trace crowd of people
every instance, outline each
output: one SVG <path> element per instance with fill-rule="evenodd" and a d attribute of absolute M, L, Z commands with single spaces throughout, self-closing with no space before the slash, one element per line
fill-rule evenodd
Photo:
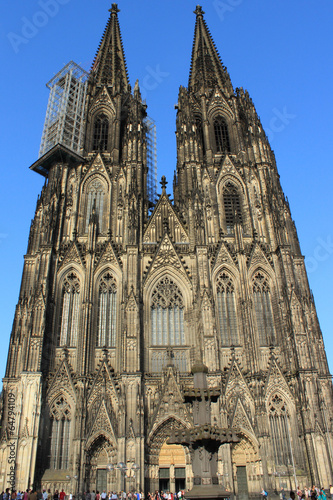
<path fill-rule="evenodd" d="M 45 489 L 41 490 L 28 489 L 25 491 L 19 491 L 13 490 L 12 493 L 8 487 L 5 492 L 0 493 L 0 500 L 74 500 L 74 495 L 71 493 L 66 495 L 65 491 L 63 489 L 59 492 L 57 489 L 53 494 L 49 488 L 47 491 Z M 78 495 L 79 500 L 145 500 L 143 492 L 135 491 L 130 492 L 122 491 L 118 493 L 114 491 L 106 492 L 105 490 L 101 492 L 93 490 L 92 492 L 88 491 Z M 159 491 L 155 491 L 154 493 L 149 492 L 147 496 L 147 500 L 184 500 L 184 491 L 180 491 L 177 493 Z"/>
<path fill-rule="evenodd" d="M 305 487 L 302 489 L 298 485 L 296 492 L 290 491 L 289 496 L 285 491 L 282 487 L 279 495 L 281 500 L 326 500 L 333 499 L 333 487 L 331 484 L 328 490 L 313 485 L 311 488 Z M 268 495 L 264 488 L 261 493 L 263 498 L 267 498 Z"/>

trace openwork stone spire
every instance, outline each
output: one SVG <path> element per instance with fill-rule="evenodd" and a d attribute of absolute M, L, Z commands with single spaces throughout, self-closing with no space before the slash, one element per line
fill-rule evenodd
<path fill-rule="evenodd" d="M 217 86 L 228 94 L 233 92 L 231 81 L 227 70 L 223 65 L 208 28 L 203 17 L 204 12 L 199 4 L 195 9 L 196 20 L 190 72 L 189 79 L 189 90 L 196 92 L 204 88 L 213 89 Z"/>
<path fill-rule="evenodd" d="M 115 2 L 109 10 L 110 12 L 110 16 L 92 66 L 91 73 L 94 78 L 96 85 L 106 85 L 111 86 L 118 92 L 127 90 L 129 84 L 125 58 L 123 49 L 118 17 L 119 10 Z"/>

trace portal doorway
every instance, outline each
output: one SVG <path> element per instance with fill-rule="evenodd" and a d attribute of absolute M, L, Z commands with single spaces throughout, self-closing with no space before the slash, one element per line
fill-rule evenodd
<path fill-rule="evenodd" d="M 105 490 L 107 493 L 107 470 L 105 469 L 97 469 L 96 474 L 96 491 L 102 492 Z"/>
<path fill-rule="evenodd" d="M 178 492 L 180 490 L 186 490 L 186 458 L 183 446 L 175 444 L 168 444 L 165 442 L 161 448 L 159 456 L 159 490 L 162 491 Z"/>

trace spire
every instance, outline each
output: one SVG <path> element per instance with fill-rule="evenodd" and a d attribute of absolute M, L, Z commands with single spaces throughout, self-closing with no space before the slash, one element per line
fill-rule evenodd
<path fill-rule="evenodd" d="M 196 92 L 203 88 L 208 89 L 212 89 L 217 86 L 222 90 L 233 93 L 233 89 L 227 69 L 223 65 L 208 28 L 203 17 L 204 12 L 199 4 L 195 9 L 196 19 L 194 38 L 189 79 L 189 90 Z"/>
<path fill-rule="evenodd" d="M 118 15 L 119 10 L 117 4 L 113 3 L 110 10 L 109 8 L 110 16 L 107 24 L 100 44 L 95 57 L 91 71 L 91 74 L 94 78 L 96 85 L 100 85 L 105 84 L 109 86 L 113 86 L 115 91 L 127 91 L 129 83 L 121 36 L 118 19 Z"/>

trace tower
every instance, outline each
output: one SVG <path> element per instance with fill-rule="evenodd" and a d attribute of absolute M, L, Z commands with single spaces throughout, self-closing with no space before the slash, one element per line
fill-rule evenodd
<path fill-rule="evenodd" d="M 287 479 L 288 485 L 332 482 L 332 387 L 321 335 L 296 232 L 280 182 L 274 156 L 251 99 L 243 89 L 234 89 L 205 23 L 203 10 L 198 5 L 188 88 L 180 87 L 177 109 L 177 159 L 173 204 L 168 194 L 166 178 L 162 178 L 162 192 L 151 215 L 147 187 L 147 115 L 138 84 L 130 88 L 119 28 L 117 7 L 114 3 L 85 89 L 84 136 L 76 148 L 61 140 L 30 167 L 46 178 L 31 228 L 19 299 L 15 315 L 4 385 L 4 408 L 0 457 L 6 478 L 14 478 L 17 490 L 33 484 L 79 492 L 89 489 L 145 488 L 149 490 L 187 488 L 203 477 L 193 478 L 190 447 L 168 442 L 170 436 L 197 428 L 192 402 L 197 400 L 193 366 L 207 365 L 207 389 L 220 388 L 211 398 L 210 423 L 218 429 L 234 429 L 240 440 L 220 445 L 216 479 L 236 492 L 259 492 L 263 484 L 271 490 Z"/>

